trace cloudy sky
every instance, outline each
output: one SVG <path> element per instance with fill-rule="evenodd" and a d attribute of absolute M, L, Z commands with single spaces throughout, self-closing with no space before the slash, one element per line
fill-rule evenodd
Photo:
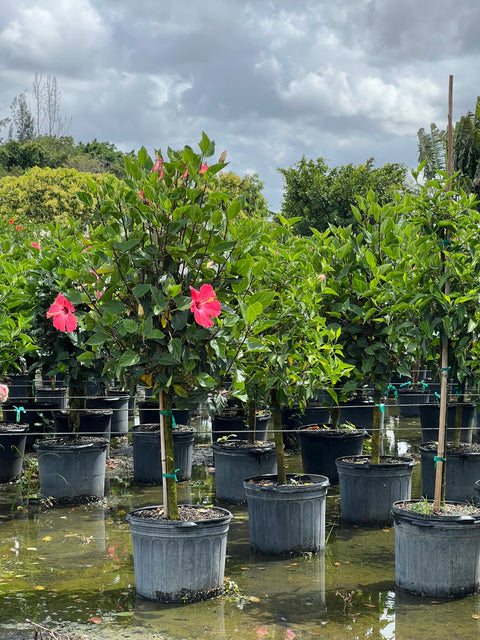
<path fill-rule="evenodd" d="M 125 151 L 146 146 L 149 150 L 197 143 L 203 130 L 216 141 L 218 154 L 227 149 L 231 169 L 240 175 L 254 171 L 265 184 L 265 194 L 273 210 L 280 208 L 283 182 L 277 168 L 291 166 L 302 158 L 324 158 L 331 167 L 349 163 L 360 163 L 373 156 L 378 166 L 388 162 L 403 162 L 409 167 L 417 166 L 417 130 L 433 122 L 445 129 L 447 118 L 448 76 L 454 75 L 454 121 L 473 108 L 480 91 L 480 0 L 7 0 L 0 0 L 0 118 L 8 115 L 11 100 L 25 90 L 30 92 L 36 72 L 56 76 L 61 92 L 61 115 L 72 119 L 69 132 L 77 141 L 99 140 L 112 142 Z"/>

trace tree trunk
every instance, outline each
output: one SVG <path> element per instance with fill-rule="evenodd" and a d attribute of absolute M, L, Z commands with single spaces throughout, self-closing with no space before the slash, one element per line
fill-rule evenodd
<path fill-rule="evenodd" d="M 273 421 L 274 439 L 276 452 L 277 468 L 277 478 L 278 484 L 283 485 L 287 484 L 285 464 L 284 446 L 283 441 L 282 426 L 281 409 L 278 405 L 277 394 L 276 389 L 272 389 L 271 394 L 271 401 Z"/>
<path fill-rule="evenodd" d="M 174 455 L 172 409 L 173 404 L 172 399 L 169 395 L 161 392 L 159 397 L 159 401 L 161 430 L 163 432 L 162 443 L 162 468 L 164 492 L 164 510 L 166 518 L 172 520 L 179 520 Z"/>

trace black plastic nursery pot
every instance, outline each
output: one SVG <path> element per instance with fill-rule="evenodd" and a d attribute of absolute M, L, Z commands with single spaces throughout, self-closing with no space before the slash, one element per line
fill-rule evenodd
<path fill-rule="evenodd" d="M 331 484 L 338 483 L 339 479 L 337 467 L 335 463 L 336 459 L 343 456 L 353 456 L 362 454 L 363 442 L 364 438 L 367 434 L 365 430 L 327 429 L 322 428 L 315 424 L 309 424 L 296 431 L 300 442 L 303 472 L 319 474 L 327 476 Z"/>
<path fill-rule="evenodd" d="M 132 435 L 134 475 L 135 482 L 143 483 L 162 484 L 161 447 L 160 424 L 140 424 L 131 431 Z M 178 470 L 176 476 L 179 481 L 190 480 L 192 472 L 194 440 L 197 431 L 193 428 L 179 426 L 173 430 L 174 458 L 175 466 Z"/>
<path fill-rule="evenodd" d="M 400 416 L 406 418 L 413 418 L 419 416 L 419 405 L 427 403 L 428 397 L 428 393 L 419 389 L 405 388 L 399 388 L 397 392 L 397 403 Z"/>
<path fill-rule="evenodd" d="M 54 405 L 46 402 L 38 403 L 31 400 L 27 402 L 17 403 L 6 403 L 2 405 L 3 421 L 15 424 L 20 423 L 28 425 L 28 431 L 26 440 L 25 451 L 31 451 L 34 443 L 37 437 L 36 433 L 44 433 L 46 424 L 50 425 L 53 421 L 53 413 Z"/>
<path fill-rule="evenodd" d="M 35 390 L 36 400 L 40 408 L 47 404 L 55 409 L 66 410 L 68 402 L 68 389 L 65 387 L 59 387 L 53 388 L 50 386 L 40 386 Z"/>
<path fill-rule="evenodd" d="M 112 412 L 113 412 L 111 420 L 111 436 L 123 436 L 128 434 L 129 424 L 129 413 L 130 397 L 128 393 L 120 391 L 119 392 L 109 391 L 108 397 L 112 397 L 113 401 L 111 405 Z"/>
<path fill-rule="evenodd" d="M 137 404 L 140 424 L 155 424 L 160 422 L 160 411 L 158 402 L 150 400 L 146 400 L 144 401 L 139 401 Z M 187 409 L 181 409 L 173 408 L 172 411 L 176 426 L 177 425 L 190 425 L 190 411 Z"/>
<path fill-rule="evenodd" d="M 445 499 L 449 501 L 475 501 L 477 495 L 475 484 L 480 477 L 480 446 L 465 443 L 457 450 L 450 450 L 451 445 L 447 444 L 445 480 Z M 422 496 L 430 499 L 434 498 L 436 472 L 434 459 L 437 454 L 437 442 L 425 442 L 419 445 L 419 449 L 421 456 L 421 466 Z M 469 451 L 470 446 L 475 450 Z"/>
<path fill-rule="evenodd" d="M 212 421 L 212 442 L 215 443 L 219 438 L 232 435 L 241 440 L 248 439 L 248 430 L 247 419 L 240 415 L 232 415 L 216 414 Z M 256 421 L 255 440 L 262 441 L 266 441 L 267 437 L 268 423 L 271 417 L 271 413 L 265 413 L 256 416 Z"/>
<path fill-rule="evenodd" d="M 28 424 L 15 424 L 4 422 L 0 422 L 0 482 L 8 482 L 16 480 L 20 478 L 22 470 L 28 428 Z"/>
<path fill-rule="evenodd" d="M 100 438 L 94 438 L 78 437 L 68 442 L 63 439 L 44 440 L 34 445 L 38 458 L 40 485 L 40 490 L 42 498 L 54 498 L 58 500 L 86 497 L 103 497 L 105 492 L 105 477 L 107 440 Z"/>
<path fill-rule="evenodd" d="M 149 513 L 153 513 L 162 507 L 150 506 L 133 510 L 127 516 L 132 537 L 136 593 L 142 597 L 163 602 L 190 602 L 209 599 L 221 595 L 223 591 L 227 536 L 232 515 L 229 511 L 216 507 L 209 508 L 215 517 L 203 520 L 172 521 L 154 517 L 144 517 Z M 190 509 L 197 509 L 205 511 L 205 507 L 186 505 Z"/>
<path fill-rule="evenodd" d="M 390 524 L 392 520 L 391 509 L 393 503 L 400 500 L 409 500 L 411 496 L 411 485 L 413 469 L 415 462 L 413 458 L 405 457 L 383 456 L 379 464 L 372 464 L 370 458 L 363 456 L 352 456 L 337 459 L 336 463 L 339 477 L 341 516 L 343 520 L 357 524 L 370 525 Z"/>
<path fill-rule="evenodd" d="M 439 403 L 426 403 L 419 406 L 419 415 L 423 441 L 438 441 L 438 430 L 440 411 Z M 468 403 L 464 403 L 462 407 L 462 421 L 460 438 L 461 442 L 472 443 L 473 424 L 475 412 L 475 405 Z M 455 418 L 457 403 L 447 405 L 447 426 L 446 441 L 453 441 L 454 436 Z"/>
<path fill-rule="evenodd" d="M 111 425 L 111 421 L 113 413 L 112 409 L 86 409 L 80 413 L 80 425 L 78 431 L 79 433 L 102 437 L 110 440 Z M 59 411 L 54 414 L 55 433 L 69 433 L 68 423 L 69 411 Z"/>
<path fill-rule="evenodd" d="M 373 426 L 374 403 L 369 401 L 363 401 L 354 399 L 343 404 L 339 405 L 340 412 L 339 415 L 339 424 L 349 422 L 359 429 L 364 429 L 369 433 L 371 433 Z"/>
<path fill-rule="evenodd" d="M 246 501 L 244 486 L 243 482 L 245 478 L 269 474 L 275 474 L 277 470 L 275 448 L 272 444 L 250 444 L 244 440 L 236 440 L 211 444 L 214 455 L 216 497 L 219 502 L 230 504 L 237 504 Z"/>
<path fill-rule="evenodd" d="M 392 510 L 395 528 L 395 583 L 398 588 L 420 595 L 434 597 L 461 597 L 478 592 L 480 588 L 480 514 L 462 515 L 432 515 L 413 512 L 404 508 L 406 504 L 402 501 L 394 503 Z M 411 504 L 420 501 L 407 501 Z"/>
<path fill-rule="evenodd" d="M 298 437 L 298 429 L 304 426 L 315 424 L 320 425 L 326 425 L 330 423 L 330 410 L 329 406 L 324 406 L 321 402 L 308 404 L 303 410 L 298 406 L 290 408 L 283 408 L 281 414 L 282 418 L 283 434 L 283 439 L 285 447 L 291 449 L 297 449 L 301 446 Z"/>
<path fill-rule="evenodd" d="M 323 551 L 325 547 L 325 516 L 326 498 L 329 481 L 326 476 L 311 474 L 287 474 L 287 485 L 277 485 L 277 475 L 266 475 L 249 478 L 244 481 L 244 488 L 248 507 L 250 544 L 253 550 L 261 554 L 278 556 L 287 555 L 300 555 L 304 553 L 315 553 Z"/>

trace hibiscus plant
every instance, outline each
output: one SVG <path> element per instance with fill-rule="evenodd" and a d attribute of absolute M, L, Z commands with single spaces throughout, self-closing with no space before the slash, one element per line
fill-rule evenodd
<path fill-rule="evenodd" d="M 351 370 L 351 366 L 344 363 L 339 342 L 340 330 L 327 328 L 323 303 L 324 273 L 326 262 L 318 250 L 312 238 L 295 237 L 290 230 L 296 219 L 287 220 L 279 215 L 279 223 L 261 238 L 259 243 L 265 267 L 256 283 L 272 296 L 268 306 L 242 345 L 240 353 L 240 359 L 245 375 L 246 390 L 249 397 L 270 406 L 273 419 L 273 427 L 277 461 L 277 480 L 279 484 L 287 484 L 282 431 L 282 409 L 297 404 L 304 408 L 307 401 L 318 393 L 319 388 L 336 384 L 340 378 Z"/>
<path fill-rule="evenodd" d="M 358 206 L 352 208 L 357 224 L 357 232 L 351 227 L 332 227 L 323 233 L 313 230 L 320 249 L 328 260 L 326 271 L 328 286 L 324 291 L 324 305 L 328 328 L 341 332 L 340 340 L 345 361 L 352 367 L 351 372 L 343 379 L 338 391 L 343 398 L 367 385 L 373 388 L 374 403 L 372 437 L 372 463 L 379 464 L 381 451 L 381 418 L 385 408 L 382 400 L 394 373 L 408 375 L 418 345 L 416 324 L 409 314 L 411 307 L 402 298 L 410 273 L 408 255 L 404 252 L 405 234 L 408 220 L 406 216 L 407 207 L 401 197 L 386 205 L 380 205 L 375 194 L 371 191 L 367 197 L 358 199 Z"/>
<path fill-rule="evenodd" d="M 80 362 L 94 360 L 99 349 L 108 353 L 103 371 L 133 391 L 137 384 L 151 386 L 159 401 L 162 442 L 162 464 L 165 517 L 178 519 L 173 448 L 172 406 L 185 407 L 205 401 L 208 394 L 218 387 L 226 374 L 232 375 L 235 394 L 244 395 L 244 382 L 239 366 L 227 352 L 231 332 L 246 331 L 263 311 L 263 292 L 250 293 L 251 276 L 259 268 L 235 223 L 241 209 L 241 203 L 218 189 L 216 175 L 226 166 L 224 152 L 218 162 L 210 163 L 215 150 L 214 143 L 203 133 L 197 154 L 189 145 L 178 151 L 169 148 L 165 157 L 159 150 L 154 161 L 142 147 L 136 159 L 124 158 L 128 179 L 99 185 L 90 181 L 87 190 L 78 194 L 83 203 L 92 210 L 94 221 L 90 229 L 89 270 L 75 274 L 67 272 L 78 284 L 65 296 L 72 305 L 89 304 L 90 312 L 82 319 L 90 334 Z M 244 313 L 237 312 L 241 303 Z M 66 305 L 61 313 L 69 313 Z"/>

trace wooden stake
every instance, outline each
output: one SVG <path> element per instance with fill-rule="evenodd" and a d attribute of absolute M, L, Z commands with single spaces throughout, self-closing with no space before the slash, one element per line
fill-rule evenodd
<path fill-rule="evenodd" d="M 440 378 L 440 406 L 439 427 L 435 481 L 434 500 L 433 508 L 435 512 L 440 510 L 441 504 L 445 498 L 441 491 L 444 486 L 443 478 L 445 474 L 446 442 L 447 405 L 448 395 L 448 362 L 449 342 L 445 334 L 442 338 L 442 344 Z M 453 76 L 449 75 L 449 82 L 448 107 L 448 127 L 447 134 L 448 138 L 447 155 L 447 176 L 449 180 L 447 184 L 447 189 L 450 190 L 451 186 L 450 180 L 453 170 L 453 143 L 452 120 L 453 88 Z M 450 293 L 450 281 L 447 279 L 444 286 L 444 292 L 447 297 Z M 449 268 L 445 259 L 444 265 L 445 271 Z M 447 230 L 445 238 L 447 241 L 449 235 Z M 444 253 L 448 248 L 448 242 L 444 248 Z"/>

